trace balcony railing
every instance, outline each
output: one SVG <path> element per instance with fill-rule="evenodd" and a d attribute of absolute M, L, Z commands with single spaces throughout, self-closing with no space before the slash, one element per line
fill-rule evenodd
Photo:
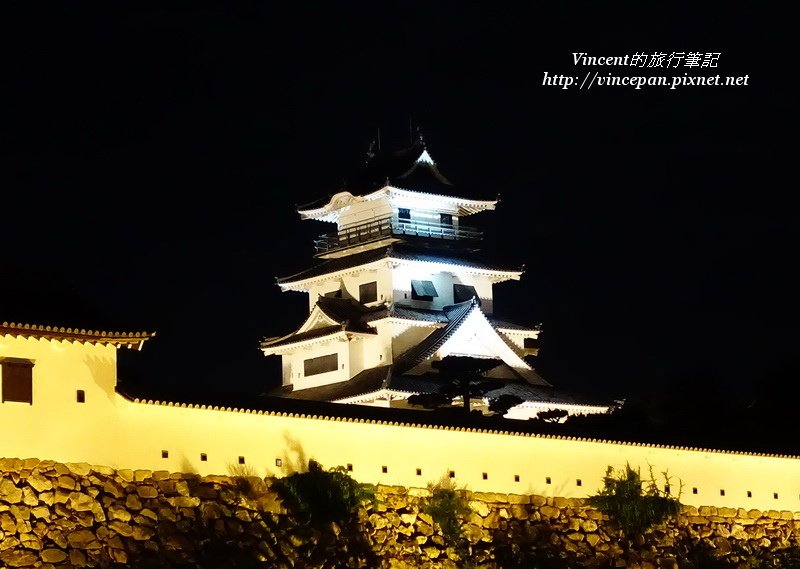
<path fill-rule="evenodd" d="M 366 222 L 344 227 L 337 232 L 321 235 L 315 242 L 317 254 L 322 254 L 395 236 L 402 236 L 450 240 L 463 240 L 476 241 L 482 239 L 482 233 L 474 228 L 469 227 L 430 223 L 412 220 L 402 220 L 395 216 L 388 216 Z"/>

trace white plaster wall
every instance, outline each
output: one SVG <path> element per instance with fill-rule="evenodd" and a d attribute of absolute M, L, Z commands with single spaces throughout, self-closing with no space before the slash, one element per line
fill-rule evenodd
<path fill-rule="evenodd" d="M 351 377 L 350 372 L 349 342 L 342 340 L 331 340 L 299 348 L 290 354 L 284 355 L 284 360 L 288 359 L 293 383 L 295 389 L 302 389 L 319 386 L 346 380 Z M 308 377 L 304 376 L 304 360 L 327 355 L 334 353 L 338 355 L 339 370 L 313 375 Z"/>
<path fill-rule="evenodd" d="M 13 402 L 0 403 L 0 456 L 34 456 L 30 449 L 36 449 L 55 460 L 70 460 L 74 454 L 96 446 L 110 449 L 117 443 L 117 429 L 120 424 L 116 407 L 118 396 L 114 390 L 116 383 L 116 348 L 106 345 L 95 345 L 6 336 L 0 336 L 0 358 L 10 357 L 33 360 L 33 404 Z M 77 403 L 76 392 L 80 389 L 85 391 L 85 403 Z"/>
<path fill-rule="evenodd" d="M 338 226 L 340 229 L 350 225 L 363 223 L 372 220 L 390 216 L 392 212 L 392 208 L 387 198 L 384 198 L 370 201 L 356 202 L 344 209 L 340 214 L 339 222 Z"/>
<path fill-rule="evenodd" d="M 453 469 L 456 483 L 476 491 L 544 494 L 549 496 L 582 497 L 594 493 L 600 486 L 607 466 L 623 467 L 627 461 L 647 474 L 650 464 L 656 473 L 668 470 L 674 490 L 683 482 L 681 501 L 687 504 L 800 511 L 800 459 L 630 445 L 450 429 L 403 426 L 387 423 L 375 423 L 167 406 L 131 402 L 108 390 L 115 376 L 115 356 L 113 348 L 1 337 L 0 357 L 27 357 L 36 360 L 34 404 L 0 403 L 0 457 L 30 457 L 131 468 L 225 474 L 241 455 L 260 474 L 287 474 L 292 464 L 314 458 L 327 466 L 353 464 L 353 475 L 360 481 L 420 487 Z M 74 389 L 86 389 L 87 404 L 74 404 Z M 206 453 L 208 461 L 200 461 L 200 453 Z M 168 451 L 168 458 L 161 458 L 162 449 Z M 422 477 L 415 474 L 416 468 L 422 468 Z"/>

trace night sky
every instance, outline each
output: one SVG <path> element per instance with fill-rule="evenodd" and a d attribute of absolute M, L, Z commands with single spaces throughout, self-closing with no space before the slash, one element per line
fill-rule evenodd
<path fill-rule="evenodd" d="M 300 220 L 294 207 L 336 192 L 361 164 L 379 129 L 383 149 L 408 144 L 410 126 L 421 129 L 432 156 L 449 179 L 502 198 L 497 210 L 468 219 L 488 232 L 484 248 L 502 264 L 527 267 L 522 281 L 495 286 L 496 314 L 512 321 L 543 324 L 538 370 L 561 389 L 618 397 L 644 385 L 687 392 L 703 383 L 742 394 L 798 368 L 798 212 L 794 203 L 796 138 L 788 123 L 797 111 L 787 63 L 794 55 L 780 23 L 785 17 L 764 9 L 721 4 L 715 9 L 672 3 L 650 11 L 637 7 L 599 10 L 590 4 L 530 5 L 527 10 L 463 3 L 332 4 L 325 8 L 249 3 L 169 8 L 79 2 L 66 4 L 4 3 L 0 9 L 2 76 L 0 151 L 1 282 L 8 292 L 0 298 L 0 320 L 158 331 L 140 353 L 126 354 L 119 372 L 122 383 L 147 391 L 228 389 L 256 393 L 279 382 L 278 367 L 257 350 L 259 339 L 293 331 L 306 316 L 306 295 L 280 292 L 274 280 L 310 266 L 315 236 L 331 229 L 325 223 Z M 628 76 L 655 72 L 627 67 L 575 68 L 572 52 L 601 56 L 675 51 L 721 52 L 717 70 L 664 69 L 663 74 L 750 76 L 748 86 L 561 89 L 542 85 L 543 73 L 584 76 L 588 70 Z"/>

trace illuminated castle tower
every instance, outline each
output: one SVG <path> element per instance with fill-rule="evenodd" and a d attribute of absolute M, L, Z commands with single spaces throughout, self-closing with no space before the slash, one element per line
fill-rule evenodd
<path fill-rule="evenodd" d="M 559 394 L 535 372 L 524 356 L 535 355 L 540 327 L 519 325 L 493 318 L 493 284 L 521 279 L 522 269 L 498 267 L 474 259 L 483 233 L 462 223 L 468 216 L 495 209 L 498 199 L 467 199 L 439 171 L 422 140 L 410 147 L 393 153 L 370 154 L 364 169 L 354 181 L 328 199 L 298 209 L 301 218 L 335 223 L 337 230 L 316 239 L 317 264 L 294 275 L 276 279 L 282 291 L 300 291 L 309 295 L 309 315 L 300 327 L 288 335 L 265 339 L 260 346 L 265 355 L 282 357 L 282 387 L 271 394 L 284 397 L 389 407 L 409 407 L 406 400 L 411 394 L 436 392 L 442 383 L 431 363 L 450 355 L 490 358 L 502 362 L 486 375 L 502 381 L 502 386 L 488 393 L 476 408 L 485 408 L 489 400 L 508 393 L 524 400 L 506 416 L 526 419 L 545 409 L 565 409 L 572 413 L 606 412 L 609 406 L 578 404 L 573 398 Z"/>

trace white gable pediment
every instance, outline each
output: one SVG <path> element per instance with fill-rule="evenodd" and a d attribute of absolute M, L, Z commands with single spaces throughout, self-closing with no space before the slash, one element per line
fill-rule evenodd
<path fill-rule="evenodd" d="M 524 370 L 532 370 L 531 366 L 504 340 L 494 328 L 480 309 L 475 308 L 471 311 L 464 321 L 458 328 L 439 348 L 436 353 L 441 358 L 451 355 L 499 359 L 512 368 Z"/>
<path fill-rule="evenodd" d="M 296 333 L 301 333 L 316 329 L 342 324 L 336 321 L 329 316 L 317 305 L 315 305 L 308 317 L 303 324 L 297 331 Z"/>

